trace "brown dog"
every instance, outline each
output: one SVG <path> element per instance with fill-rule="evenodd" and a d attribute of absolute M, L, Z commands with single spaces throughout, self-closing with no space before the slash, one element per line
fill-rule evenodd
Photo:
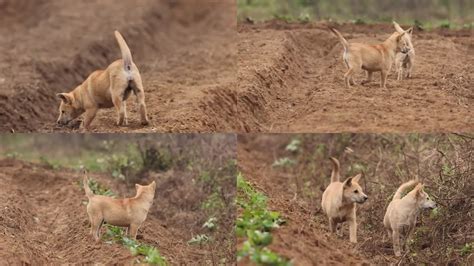
<path fill-rule="evenodd" d="M 387 232 L 388 236 L 392 238 L 395 256 L 401 256 L 400 238 L 401 232 L 406 231 L 407 233 L 405 239 L 408 239 L 414 231 L 418 214 L 421 209 L 432 209 L 436 207 L 436 203 L 430 199 L 427 193 L 423 191 L 424 185 L 415 180 L 411 180 L 401 185 L 397 190 L 392 200 L 388 206 L 383 222 Z M 416 184 L 414 189 L 404 196 L 403 195 L 404 192 Z"/>
<path fill-rule="evenodd" d="M 66 125 L 73 120 L 85 113 L 85 118 L 82 124 L 83 129 L 88 129 L 96 114 L 99 109 L 115 107 L 118 115 L 117 122 L 118 127 L 128 124 L 126 110 L 126 101 L 132 92 L 137 96 L 138 102 L 140 108 L 141 120 L 142 125 L 149 125 L 146 109 L 144 90 L 140 74 L 138 68 L 133 62 L 130 50 L 122 36 L 118 31 L 115 31 L 115 36 L 121 49 L 122 59 L 116 61 L 109 65 L 106 70 L 99 70 L 94 72 L 80 85 L 71 92 L 56 94 L 62 100 L 59 109 L 59 116 L 57 120 L 57 124 L 62 125 Z"/>
<path fill-rule="evenodd" d="M 406 78 L 411 78 L 414 64 L 415 60 L 415 50 L 413 46 L 412 41 L 413 28 L 409 28 L 407 31 L 403 30 L 397 22 L 393 21 L 394 26 L 397 32 L 400 33 L 407 32 L 403 37 L 406 42 L 410 48 L 407 52 L 400 52 L 396 54 L 395 62 L 395 66 L 397 73 L 397 80 L 402 80 L 405 73 Z"/>
<path fill-rule="evenodd" d="M 350 43 L 344 38 L 340 32 L 335 29 L 331 28 L 330 29 L 340 40 L 344 48 L 343 60 L 348 69 L 344 76 L 345 78 L 345 83 L 347 88 L 355 84 L 353 77 L 354 74 L 361 69 L 367 71 L 367 80 L 362 83 L 366 83 L 371 81 L 373 72 L 381 72 L 381 87 L 386 89 L 386 80 L 394 61 L 396 53 L 401 52 L 407 53 L 411 49 L 403 37 L 406 33 L 405 32 L 401 33 L 395 32 L 386 40 L 382 44 L 373 45 L 358 43 Z"/>
<path fill-rule="evenodd" d="M 340 176 L 339 172 L 340 166 L 339 161 L 331 156 L 331 159 L 334 165 L 331 176 L 331 182 L 330 184 L 323 193 L 321 202 L 322 208 L 328 217 L 330 230 L 334 233 L 338 224 L 347 221 L 350 223 L 350 242 L 357 243 L 357 232 L 356 209 L 356 203 L 364 203 L 368 198 L 358 183 L 361 177 L 361 173 L 355 176 L 347 178 L 344 182 L 340 182 Z"/>
<path fill-rule="evenodd" d="M 87 211 L 91 224 L 91 234 L 97 242 L 100 238 L 100 229 L 104 222 L 108 223 L 108 224 L 127 228 L 127 233 L 135 240 L 139 228 L 147 217 L 147 213 L 153 202 L 156 185 L 155 181 L 146 186 L 136 185 L 137 192 L 135 197 L 133 198 L 116 199 L 100 195 L 95 195 L 89 187 L 87 177 L 84 173 L 83 181 L 85 193 L 89 200 L 87 207 Z"/>

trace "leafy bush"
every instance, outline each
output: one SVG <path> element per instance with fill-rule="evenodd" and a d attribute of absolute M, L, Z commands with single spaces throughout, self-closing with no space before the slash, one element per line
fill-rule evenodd
<path fill-rule="evenodd" d="M 272 241 L 271 229 L 277 228 L 285 222 L 280 216 L 281 215 L 277 212 L 267 210 L 267 199 L 265 195 L 255 190 L 244 178 L 240 173 L 237 177 L 237 186 L 238 194 L 236 200 L 237 205 L 242 211 L 236 221 L 236 232 L 237 236 L 246 238 L 242 248 L 237 252 L 238 260 L 248 257 L 254 262 L 258 264 L 271 265 L 291 265 L 288 261 L 277 254 L 270 251 L 266 246 L 270 245 Z"/>

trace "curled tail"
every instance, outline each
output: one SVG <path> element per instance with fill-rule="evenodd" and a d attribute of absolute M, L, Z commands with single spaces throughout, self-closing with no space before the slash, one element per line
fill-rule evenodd
<path fill-rule="evenodd" d="M 334 157 L 330 157 L 330 159 L 333 163 L 333 168 L 331 174 L 331 183 L 334 182 L 338 182 L 340 179 L 340 175 L 339 168 L 340 170 L 340 165 L 339 161 L 335 158 Z"/>
<path fill-rule="evenodd" d="M 87 176 L 85 171 L 84 170 L 83 183 L 83 184 L 86 196 L 89 198 L 93 196 L 94 196 L 94 194 L 90 188 L 89 187 L 88 182 L 89 184 Z"/>
<path fill-rule="evenodd" d="M 418 183 L 418 181 L 414 180 L 410 180 L 410 181 L 403 183 L 397 190 L 394 195 L 393 199 L 400 199 L 402 198 L 402 194 L 406 191 L 405 190 L 414 185 Z"/>
<path fill-rule="evenodd" d="M 133 61 L 132 57 L 131 52 L 126 42 L 121 34 L 117 31 L 115 31 L 115 36 L 120 48 L 122 54 L 122 58 L 124 63 L 124 67 L 125 71 L 130 71 L 132 66 Z"/>
<path fill-rule="evenodd" d="M 329 28 L 340 40 L 346 52 L 347 50 L 348 52 L 349 45 L 348 41 L 344 38 L 340 32 L 333 28 Z"/>

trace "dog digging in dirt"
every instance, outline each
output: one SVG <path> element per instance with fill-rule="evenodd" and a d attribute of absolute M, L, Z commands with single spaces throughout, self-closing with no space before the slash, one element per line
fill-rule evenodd
<path fill-rule="evenodd" d="M 331 182 L 322 195 L 321 205 L 323 210 L 328 217 L 330 230 L 332 233 L 336 232 L 336 226 L 348 220 L 350 233 L 349 237 L 351 243 L 357 243 L 357 231 L 356 208 L 357 203 L 362 204 L 369 198 L 363 191 L 361 187 L 358 183 L 361 177 L 361 173 L 355 176 L 347 178 L 344 182 L 340 182 L 340 172 L 339 174 L 340 166 L 339 161 L 335 158 L 330 158 L 333 163 L 333 169 L 331 175 Z"/>
<path fill-rule="evenodd" d="M 126 106 L 126 102 L 132 92 L 136 95 L 141 117 L 141 125 L 148 125 L 149 121 L 147 115 L 144 90 L 139 70 L 132 60 L 132 56 L 129 48 L 121 34 L 115 30 L 115 36 L 120 48 L 122 55 L 122 59 L 116 61 L 111 64 L 104 70 L 99 70 L 94 72 L 80 85 L 71 92 L 67 93 L 60 93 L 56 96 L 61 99 L 59 110 L 59 116 L 57 120 L 58 125 L 66 125 L 84 113 L 85 113 L 85 118 L 80 128 L 87 130 L 95 117 L 99 109 L 116 107 L 117 115 L 117 126 L 128 125 Z"/>
<path fill-rule="evenodd" d="M 386 89 L 386 85 L 387 77 L 390 71 L 396 55 L 398 52 L 409 53 L 410 47 L 405 38 L 402 37 L 407 33 L 405 32 L 401 33 L 395 32 L 386 40 L 382 44 L 373 45 L 358 43 L 350 43 L 344 38 L 340 32 L 333 28 L 329 28 L 340 40 L 344 48 L 343 59 L 348 71 L 344 74 L 346 88 L 350 89 L 351 85 L 355 85 L 353 75 L 360 70 L 365 70 L 367 73 L 367 79 L 361 83 L 364 84 L 371 82 L 373 72 L 381 72 L 381 88 Z"/>
<path fill-rule="evenodd" d="M 397 73 L 397 80 L 402 80 L 405 73 L 406 73 L 406 78 L 411 78 L 412 74 L 412 70 L 414 65 L 415 59 L 415 50 L 412 43 L 412 38 L 413 28 L 409 28 L 407 31 L 403 30 L 397 22 L 393 21 L 394 26 L 397 32 L 401 34 L 406 31 L 406 34 L 402 37 L 408 45 L 410 49 L 406 52 L 400 52 L 396 54 L 395 62 L 395 66 Z"/>
<path fill-rule="evenodd" d="M 91 229 L 90 232 L 96 241 L 100 241 L 100 229 L 104 222 L 108 224 L 127 228 L 126 232 L 131 238 L 136 239 L 138 230 L 147 217 L 147 214 L 153 202 L 156 186 L 155 181 L 146 186 L 136 184 L 136 196 L 132 198 L 116 199 L 110 197 L 99 195 L 95 195 L 89 187 L 88 179 L 86 173 L 84 173 L 83 182 L 85 193 L 89 200 L 87 207 L 87 211 L 91 225 Z"/>
<path fill-rule="evenodd" d="M 421 209 L 433 209 L 436 207 L 436 203 L 430 199 L 427 193 L 423 191 L 424 185 L 415 180 L 411 180 L 401 185 L 397 190 L 392 200 L 388 206 L 384 218 L 383 223 L 388 235 L 392 239 L 395 256 L 401 256 L 400 238 L 402 233 L 406 233 L 406 241 L 411 236 L 415 228 L 417 217 Z M 414 186 L 415 184 L 417 186 L 403 197 L 405 191 Z"/>

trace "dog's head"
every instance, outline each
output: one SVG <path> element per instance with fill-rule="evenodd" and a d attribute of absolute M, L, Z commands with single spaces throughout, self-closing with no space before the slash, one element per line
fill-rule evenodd
<path fill-rule="evenodd" d="M 401 28 L 399 24 L 394 21 L 393 23 L 397 33 L 398 33 L 396 40 L 397 40 L 397 52 L 407 53 L 414 49 L 412 42 L 412 37 L 413 29 L 412 27 L 407 30 L 406 31 Z"/>
<path fill-rule="evenodd" d="M 156 187 L 156 184 L 154 180 L 153 182 L 148 185 L 144 186 L 143 185 L 135 184 L 136 189 L 137 193 L 137 195 L 145 194 L 152 195 L 154 196 Z"/>
<path fill-rule="evenodd" d="M 363 191 L 361 187 L 358 183 L 361 177 L 361 174 L 355 175 L 357 176 L 347 178 L 343 183 L 343 197 L 348 200 L 352 202 L 359 203 L 364 203 L 368 198 L 368 197 Z"/>
<path fill-rule="evenodd" d="M 71 93 L 61 93 L 57 94 L 57 96 L 61 101 L 59 108 L 59 116 L 57 120 L 57 124 L 62 125 L 66 125 L 73 120 L 80 116 L 84 111 L 82 108 L 77 107 L 76 100 L 73 94 Z"/>
<path fill-rule="evenodd" d="M 432 200 L 431 200 L 429 196 L 424 190 L 424 185 L 421 183 L 419 183 L 415 188 L 413 192 L 417 194 L 415 196 L 419 206 L 423 209 L 432 209 L 436 208 L 436 203 Z"/>

